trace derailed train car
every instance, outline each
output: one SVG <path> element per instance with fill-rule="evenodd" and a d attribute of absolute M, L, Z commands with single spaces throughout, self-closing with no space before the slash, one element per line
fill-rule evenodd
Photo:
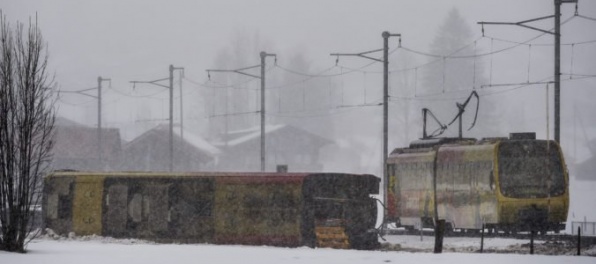
<path fill-rule="evenodd" d="M 385 220 L 410 229 L 417 227 L 434 227 L 434 219 L 446 219 L 446 230 L 480 230 L 483 225 L 491 231 L 517 232 L 534 230 L 544 233 L 548 231 L 558 232 L 565 228 L 569 204 L 568 175 L 560 146 L 554 141 L 536 140 L 533 133 L 513 134 L 508 138 L 498 138 L 481 140 L 452 138 L 425 139 L 413 142 L 409 148 L 395 149 L 388 158 L 388 214 Z"/>
<path fill-rule="evenodd" d="M 89 235 L 93 234 L 121 238 L 138 238 L 166 242 L 185 242 L 202 243 L 267 245 L 297 247 L 302 246 L 318 246 L 364 249 L 378 248 L 377 234 L 373 232 L 376 219 L 376 202 L 370 195 L 378 193 L 380 180 L 372 175 L 320 173 L 313 174 L 301 173 L 131 173 L 55 172 L 45 178 L 43 202 L 45 225 L 60 234 L 74 233 L 78 235 Z"/>

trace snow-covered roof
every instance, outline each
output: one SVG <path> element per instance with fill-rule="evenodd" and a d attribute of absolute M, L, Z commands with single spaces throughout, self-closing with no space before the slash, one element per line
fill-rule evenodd
<path fill-rule="evenodd" d="M 183 129 L 183 140 L 185 141 L 196 148 L 206 152 L 207 153 L 212 156 L 216 156 L 220 154 L 221 152 L 219 149 L 208 142 L 203 138 L 200 136 L 194 134 L 185 129 Z M 179 129 L 174 129 L 174 134 L 182 138 L 181 130 Z"/>
<path fill-rule="evenodd" d="M 228 142 L 228 146 L 233 146 L 241 144 L 256 138 L 259 138 L 261 133 L 260 128 L 260 126 L 256 127 L 255 127 L 243 130 L 229 132 L 229 134 L 247 133 L 246 135 L 239 137 Z M 276 131 L 286 126 L 286 125 L 281 124 L 283 125 L 266 125 L 265 128 L 265 134 L 272 133 L 270 132 Z"/>
<path fill-rule="evenodd" d="M 173 129 L 173 133 L 176 138 L 179 138 L 175 140 L 183 140 L 184 142 L 210 156 L 214 157 L 220 154 L 221 152 L 217 147 L 208 142 L 202 137 L 191 132 L 185 129 L 183 131 L 184 137 L 182 139 L 182 135 L 181 131 L 179 127 Z M 160 124 L 150 129 L 149 129 L 126 144 L 126 146 L 130 146 L 136 144 L 136 142 L 145 137 L 153 133 L 168 133 L 169 129 L 169 126 L 165 124 Z"/>

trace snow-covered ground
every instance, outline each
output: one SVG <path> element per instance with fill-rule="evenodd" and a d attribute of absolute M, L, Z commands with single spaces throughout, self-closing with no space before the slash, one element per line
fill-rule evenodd
<path fill-rule="evenodd" d="M 542 264 L 555 263 L 594 263 L 596 258 L 587 256 L 556 256 L 503 253 L 473 253 L 479 245 L 475 239 L 463 238 L 445 238 L 445 248 L 457 251 L 438 254 L 419 252 L 411 249 L 425 250 L 432 249 L 433 241 L 432 237 L 424 237 L 421 242 L 418 236 L 386 236 L 387 242 L 403 250 L 390 250 L 370 251 L 300 248 L 283 248 L 259 246 L 230 246 L 199 244 L 158 244 L 137 240 L 119 240 L 99 237 L 67 238 L 52 239 L 48 236 L 34 240 L 27 246 L 28 254 L 0 252 L 0 263 L 21 264 L 51 263 L 62 264 L 109 264 L 124 263 L 129 264 L 140 263 L 144 264 L 183 263 L 255 263 L 259 264 L 278 263 L 297 263 L 320 264 L 341 263 L 345 264 L 358 263 L 406 263 L 427 264 L 448 263 L 469 264 L 538 263 Z M 493 238 L 485 240 L 485 248 L 501 249 L 514 248 L 525 241 L 510 239 Z M 592 248 L 590 252 L 596 255 L 596 248 Z"/>

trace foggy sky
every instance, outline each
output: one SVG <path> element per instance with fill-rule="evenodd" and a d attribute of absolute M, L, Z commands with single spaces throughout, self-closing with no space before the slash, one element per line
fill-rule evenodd
<path fill-rule="evenodd" d="M 426 52 L 441 23 L 451 9 L 457 8 L 468 23 L 476 36 L 481 36 L 479 21 L 515 22 L 553 14 L 553 1 L 537 0 L 376 0 L 372 1 L 318 0 L 285 1 L 273 0 L 251 1 L 242 0 L 186 1 L 118 1 L 114 0 L 92 1 L 59 0 L 47 1 L 0 0 L 0 8 L 12 24 L 17 20 L 24 22 L 36 16 L 43 35 L 48 44 L 50 72 L 55 73 L 55 80 L 61 90 L 71 91 L 96 87 L 98 76 L 112 79 L 112 88 L 118 92 L 144 94 L 159 93 L 163 88 L 138 85 L 133 92 L 130 80 L 153 80 L 167 77 L 169 64 L 185 68 L 185 76 L 200 83 L 207 79 L 206 70 L 214 67 L 217 53 L 230 45 L 235 36 L 242 33 L 252 36 L 258 35 L 265 51 L 278 54 L 278 63 L 286 65 L 284 55 L 300 53 L 310 61 L 313 69 L 325 69 L 336 62 L 328 53 L 339 52 L 360 52 L 382 48 L 381 32 L 402 33 L 402 45 Z M 494 96 L 502 96 L 504 119 L 511 117 L 511 130 L 535 130 L 541 138 L 545 138 L 545 93 L 538 89 L 529 88 Z M 562 91 L 562 125 L 571 124 L 579 111 L 590 141 L 596 137 L 596 123 L 593 118 L 594 78 L 563 83 L 562 87 L 574 87 Z M 128 138 L 139 132 L 128 125 L 135 122 L 135 109 L 131 109 L 131 98 L 123 97 L 116 92 L 106 90 L 103 121 L 110 127 L 121 127 L 124 136 Z M 494 58 L 493 83 L 525 82 L 527 50 L 522 48 Z M 59 103 L 59 114 L 84 124 L 96 125 L 96 102 L 90 97 L 64 96 Z M 353 88 L 355 92 L 345 95 L 356 103 L 362 102 L 360 86 L 371 86 L 370 99 L 380 94 L 381 76 L 357 74 L 342 80 L 347 90 Z M 596 22 L 576 19 L 563 27 L 563 44 L 596 39 Z M 532 52 L 532 80 L 552 73 L 552 46 L 535 48 Z M 596 45 L 586 45 L 575 49 L 574 68 L 584 74 L 596 74 Z M 484 29 L 490 36 L 516 41 L 524 41 L 540 33 L 513 26 L 491 26 Z M 565 150 L 584 156 L 590 154 L 574 141 L 581 132 L 568 128 L 561 131 Z M 184 98 L 185 112 L 195 109 L 202 114 L 201 98 L 187 85 Z M 156 105 L 152 111 L 160 118 L 167 118 L 167 93 L 163 92 L 154 100 Z M 596 1 L 580 0 L 579 11 L 585 16 L 596 17 Z M 379 130 L 364 136 L 363 142 L 376 138 L 371 144 L 379 144 L 380 123 L 365 123 L 365 127 L 373 127 Z M 356 58 L 341 58 L 342 64 L 356 68 L 371 62 Z M 570 49 L 563 46 L 563 72 L 570 67 Z M 573 15 L 575 4 L 563 4 L 563 19 Z M 553 19 L 534 24 L 544 29 L 552 29 Z M 552 36 L 542 36 L 535 43 L 552 43 Z M 423 64 L 426 58 L 413 57 L 411 64 Z M 417 128 L 409 136 L 411 140 L 421 136 Z M 240 67 L 259 64 L 259 55 L 254 53 L 254 62 Z M 485 41 L 481 49 L 488 52 L 489 42 Z M 391 47 L 395 47 L 397 39 L 390 39 Z M 370 70 L 381 70 L 380 64 Z M 378 109 L 366 113 L 380 113 Z M 505 47 L 505 43 L 493 43 Z"/>

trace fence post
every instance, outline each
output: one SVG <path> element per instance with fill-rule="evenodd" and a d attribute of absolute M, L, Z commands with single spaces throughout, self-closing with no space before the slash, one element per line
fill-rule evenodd
<path fill-rule="evenodd" d="M 435 231 L 435 244 L 434 253 L 442 253 L 443 243 L 443 239 L 445 227 L 445 220 L 443 219 L 441 219 L 437 221 Z"/>
<path fill-rule="evenodd" d="M 484 237 L 484 232 L 485 226 L 483 222 L 482 227 L 481 234 L 481 238 L 480 253 L 483 253 Z"/>
<path fill-rule="evenodd" d="M 534 255 L 534 239 L 535 231 L 533 230 L 531 230 L 530 237 L 530 254 Z"/>
<path fill-rule="evenodd" d="M 578 256 L 581 255 L 581 228 L 582 227 L 578 226 L 578 230 L 577 247 L 577 254 Z"/>

